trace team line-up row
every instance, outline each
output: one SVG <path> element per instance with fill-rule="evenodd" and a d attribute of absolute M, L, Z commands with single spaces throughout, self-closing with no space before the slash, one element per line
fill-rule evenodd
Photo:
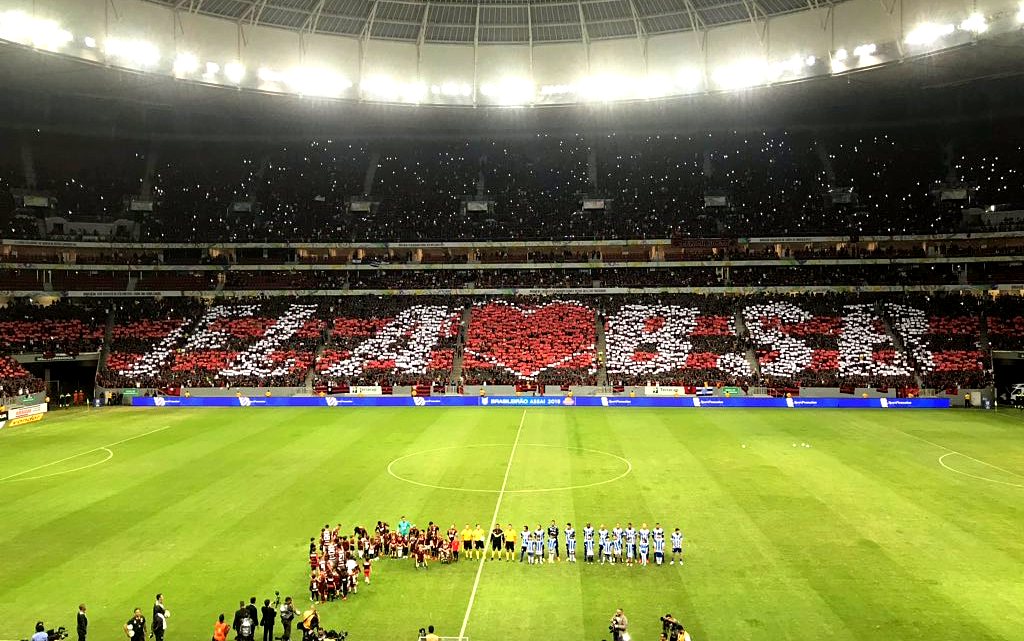
<path fill-rule="evenodd" d="M 443 562 L 458 561 L 459 557 L 486 559 L 486 541 L 490 541 L 490 560 L 513 560 L 518 546 L 520 562 L 538 563 L 551 562 L 561 560 L 560 536 L 564 536 L 565 560 L 576 563 L 577 532 L 570 522 L 561 530 L 553 519 L 547 529 L 538 524 L 532 532 L 526 524 L 518 533 L 511 523 L 505 527 L 495 524 L 488 534 L 478 523 L 474 528 L 468 524 L 460 531 L 453 523 L 443 536 L 439 526 L 432 521 L 422 530 L 403 517 L 394 531 L 388 523 L 379 521 L 372 536 L 363 527 L 355 527 L 353 536 L 340 535 L 341 525 L 333 529 L 326 524 L 321 532 L 319 554 L 314 538 L 310 539 L 310 567 L 314 570 L 336 565 L 348 558 L 373 559 L 381 555 L 396 558 L 412 557 L 418 566 L 426 566 L 427 559 L 437 559 Z M 666 534 L 659 522 L 651 529 L 644 522 L 636 529 L 630 521 L 624 529 L 619 523 L 609 530 L 603 523 L 597 530 L 588 522 L 580 533 L 585 562 L 618 563 L 647 565 L 652 559 L 658 566 L 665 561 Z M 668 536 L 671 546 L 671 564 L 682 563 L 683 534 L 677 526 Z"/>

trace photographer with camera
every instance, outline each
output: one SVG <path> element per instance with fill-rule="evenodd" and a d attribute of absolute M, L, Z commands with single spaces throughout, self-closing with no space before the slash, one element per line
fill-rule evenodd
<path fill-rule="evenodd" d="M 35 624 L 35 631 L 31 638 L 31 641 L 48 641 L 49 637 L 45 630 L 44 622 L 40 621 Z"/>
<path fill-rule="evenodd" d="M 662 625 L 662 634 L 670 641 L 679 641 L 680 635 L 683 631 L 683 625 L 670 613 L 668 613 L 660 618 Z"/>
<path fill-rule="evenodd" d="M 629 641 L 630 638 L 627 630 L 628 624 L 628 620 L 621 608 L 619 608 L 611 619 L 608 630 L 612 635 L 613 641 Z"/>
<path fill-rule="evenodd" d="M 279 616 L 283 629 L 281 641 L 290 641 L 292 622 L 296 615 L 291 596 L 285 597 L 283 605 L 280 606 L 280 611 Z"/>

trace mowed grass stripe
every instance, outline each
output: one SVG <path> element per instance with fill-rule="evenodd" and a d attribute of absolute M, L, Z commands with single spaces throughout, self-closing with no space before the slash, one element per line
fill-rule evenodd
<path fill-rule="evenodd" d="M 634 473 L 609 485 L 567 491 L 506 494 L 500 522 L 565 523 L 659 520 L 669 532 L 677 520 L 688 536 L 688 562 L 683 568 L 529 567 L 501 562 L 484 568 L 469 630 L 474 640 L 519 635 L 601 639 L 613 608 L 626 607 L 635 638 L 656 638 L 660 613 L 680 613 L 697 639 L 928 638 L 950 635 L 1015 640 L 1024 621 L 1021 491 L 946 471 L 936 463 L 943 451 L 897 431 L 902 430 L 1014 472 L 1024 456 L 1019 417 L 979 412 L 677 411 L 562 408 L 531 411 L 521 442 L 557 446 L 519 448 L 508 480 L 536 490 L 546 475 L 579 486 L 609 472 L 609 465 L 574 448 L 605 450 L 633 461 Z M 204 639 L 217 612 L 232 613 L 240 597 L 269 596 L 275 588 L 304 601 L 306 540 L 326 521 L 372 525 L 376 518 L 449 521 L 488 523 L 497 495 L 420 488 L 387 475 L 386 464 L 400 455 L 452 445 L 461 447 L 409 460 L 408 473 L 498 489 L 522 409 L 346 409 L 104 410 L 54 414 L 38 425 L 0 432 L 0 477 L 170 423 L 176 427 L 117 446 L 114 460 L 87 470 L 21 483 L 0 483 L 1 604 L 0 638 L 21 638 L 38 617 L 68 625 L 79 600 L 89 602 L 96 635 L 118 634 L 132 606 L 147 608 L 156 590 L 170 595 L 174 636 Z M 416 573 L 407 561 L 377 563 L 373 584 L 347 603 L 324 607 L 325 621 L 363 639 L 411 639 L 418 627 L 434 622 L 444 634 L 458 632 L 477 565 L 470 562 Z M 812 449 L 790 447 L 793 442 L 811 442 Z"/>

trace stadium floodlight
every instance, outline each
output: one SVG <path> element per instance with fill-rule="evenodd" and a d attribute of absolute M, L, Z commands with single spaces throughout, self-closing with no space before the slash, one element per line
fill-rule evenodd
<path fill-rule="evenodd" d="M 420 103 L 426 95 L 428 89 L 424 83 L 416 82 L 403 82 L 395 80 L 388 76 L 379 75 L 366 78 L 360 84 L 360 91 L 367 97 L 375 99 L 393 102 Z"/>
<path fill-rule="evenodd" d="M 246 68 L 240 61 L 231 61 L 224 66 L 224 74 L 228 81 L 234 84 L 241 84 L 246 75 Z"/>
<path fill-rule="evenodd" d="M 906 35 L 905 42 L 911 45 L 929 45 L 933 43 L 943 36 L 947 36 L 955 31 L 954 25 L 947 23 L 943 24 L 927 22 L 919 25 Z"/>
<path fill-rule="evenodd" d="M 1019 6 L 1019 10 L 1016 15 L 1016 19 L 1018 23 L 1024 23 L 1024 1 Z"/>
<path fill-rule="evenodd" d="M 650 99 L 663 97 L 673 93 L 673 84 L 667 77 L 659 75 L 649 75 L 645 77 L 637 80 L 635 84 L 634 93 L 637 97 Z"/>
<path fill-rule="evenodd" d="M 220 72 L 221 68 L 219 64 L 215 62 L 207 62 L 205 67 L 204 78 L 205 79 L 212 82 Z"/>
<path fill-rule="evenodd" d="M 974 12 L 970 16 L 960 23 L 959 30 L 966 31 L 976 34 L 981 34 L 988 30 L 989 26 L 984 15 L 978 12 Z"/>
<path fill-rule="evenodd" d="M 720 89 L 741 89 L 767 83 L 770 79 L 771 70 L 767 62 L 761 59 L 748 59 L 718 68 L 713 72 L 713 80 Z"/>
<path fill-rule="evenodd" d="M 58 51 L 74 39 L 73 35 L 68 31 L 63 29 L 56 21 L 36 18 L 21 11 L 7 11 L 0 14 L 0 39 L 32 46 L 36 48 L 51 51 Z"/>
<path fill-rule="evenodd" d="M 173 72 L 176 77 L 182 77 L 191 75 L 197 72 L 200 67 L 199 59 L 193 53 L 183 52 L 177 55 L 173 64 Z"/>
<path fill-rule="evenodd" d="M 257 78 L 262 83 L 280 83 L 284 78 L 283 74 L 268 67 L 260 67 L 257 72 Z"/>
<path fill-rule="evenodd" d="M 106 40 L 104 44 L 104 50 L 107 57 L 115 59 L 125 64 L 142 68 L 156 67 L 161 57 L 158 47 L 152 43 L 141 39 L 118 38 L 114 37 Z"/>
<path fill-rule="evenodd" d="M 97 42 L 95 38 L 87 36 L 83 40 L 85 47 L 92 49 L 96 48 Z"/>
<path fill-rule="evenodd" d="M 832 57 L 833 61 L 844 62 L 846 61 L 849 55 L 847 50 L 844 48 L 840 48 L 834 53 Z"/>
<path fill-rule="evenodd" d="M 431 93 L 447 97 L 468 97 L 472 95 L 472 88 L 468 83 L 455 81 L 447 81 L 431 87 Z"/>
<path fill-rule="evenodd" d="M 702 74 L 697 68 L 688 67 L 679 70 L 675 76 L 675 85 L 685 93 L 691 93 L 699 90 L 702 83 Z"/>
<path fill-rule="evenodd" d="M 519 106 L 529 104 L 535 99 L 535 87 L 529 79 L 517 77 L 507 77 L 495 82 L 483 83 L 480 88 L 481 94 L 498 105 L 511 106 Z"/>
<path fill-rule="evenodd" d="M 877 46 L 873 43 L 867 43 L 856 46 L 853 52 L 854 56 L 860 59 L 872 56 L 877 52 Z"/>
<path fill-rule="evenodd" d="M 541 85 L 539 92 L 541 96 L 559 96 L 571 94 L 575 94 L 577 91 L 575 85 L 571 84 L 558 84 L 554 85 Z"/>

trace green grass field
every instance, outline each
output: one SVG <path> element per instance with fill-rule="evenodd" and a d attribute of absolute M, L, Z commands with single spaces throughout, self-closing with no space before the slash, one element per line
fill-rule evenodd
<path fill-rule="evenodd" d="M 625 608 L 635 640 L 657 640 L 660 614 L 670 611 L 683 619 L 696 641 L 757 639 L 1018 640 L 1024 637 L 1024 421 L 1020 414 L 953 411 L 726 410 L 504 409 L 125 409 L 53 413 L 42 423 L 0 430 L 0 639 L 25 639 L 36 619 L 72 627 L 80 600 L 91 608 L 91 641 L 123 639 L 120 627 L 137 605 L 149 616 L 154 593 L 163 591 L 171 616 L 167 641 L 207 641 L 218 612 L 231 616 L 240 598 L 272 596 L 275 589 L 307 604 L 306 541 L 326 522 L 373 526 L 377 519 L 489 524 L 498 502 L 499 522 L 515 524 L 643 522 L 682 527 L 687 538 L 685 566 L 641 567 L 464 562 L 417 572 L 408 561 L 383 560 L 375 564 L 373 582 L 347 601 L 322 608 L 325 626 L 351 630 L 351 640 L 414 640 L 417 628 L 432 622 L 442 635 L 457 635 L 464 624 L 472 641 L 536 638 L 601 640 L 615 607 Z"/>

